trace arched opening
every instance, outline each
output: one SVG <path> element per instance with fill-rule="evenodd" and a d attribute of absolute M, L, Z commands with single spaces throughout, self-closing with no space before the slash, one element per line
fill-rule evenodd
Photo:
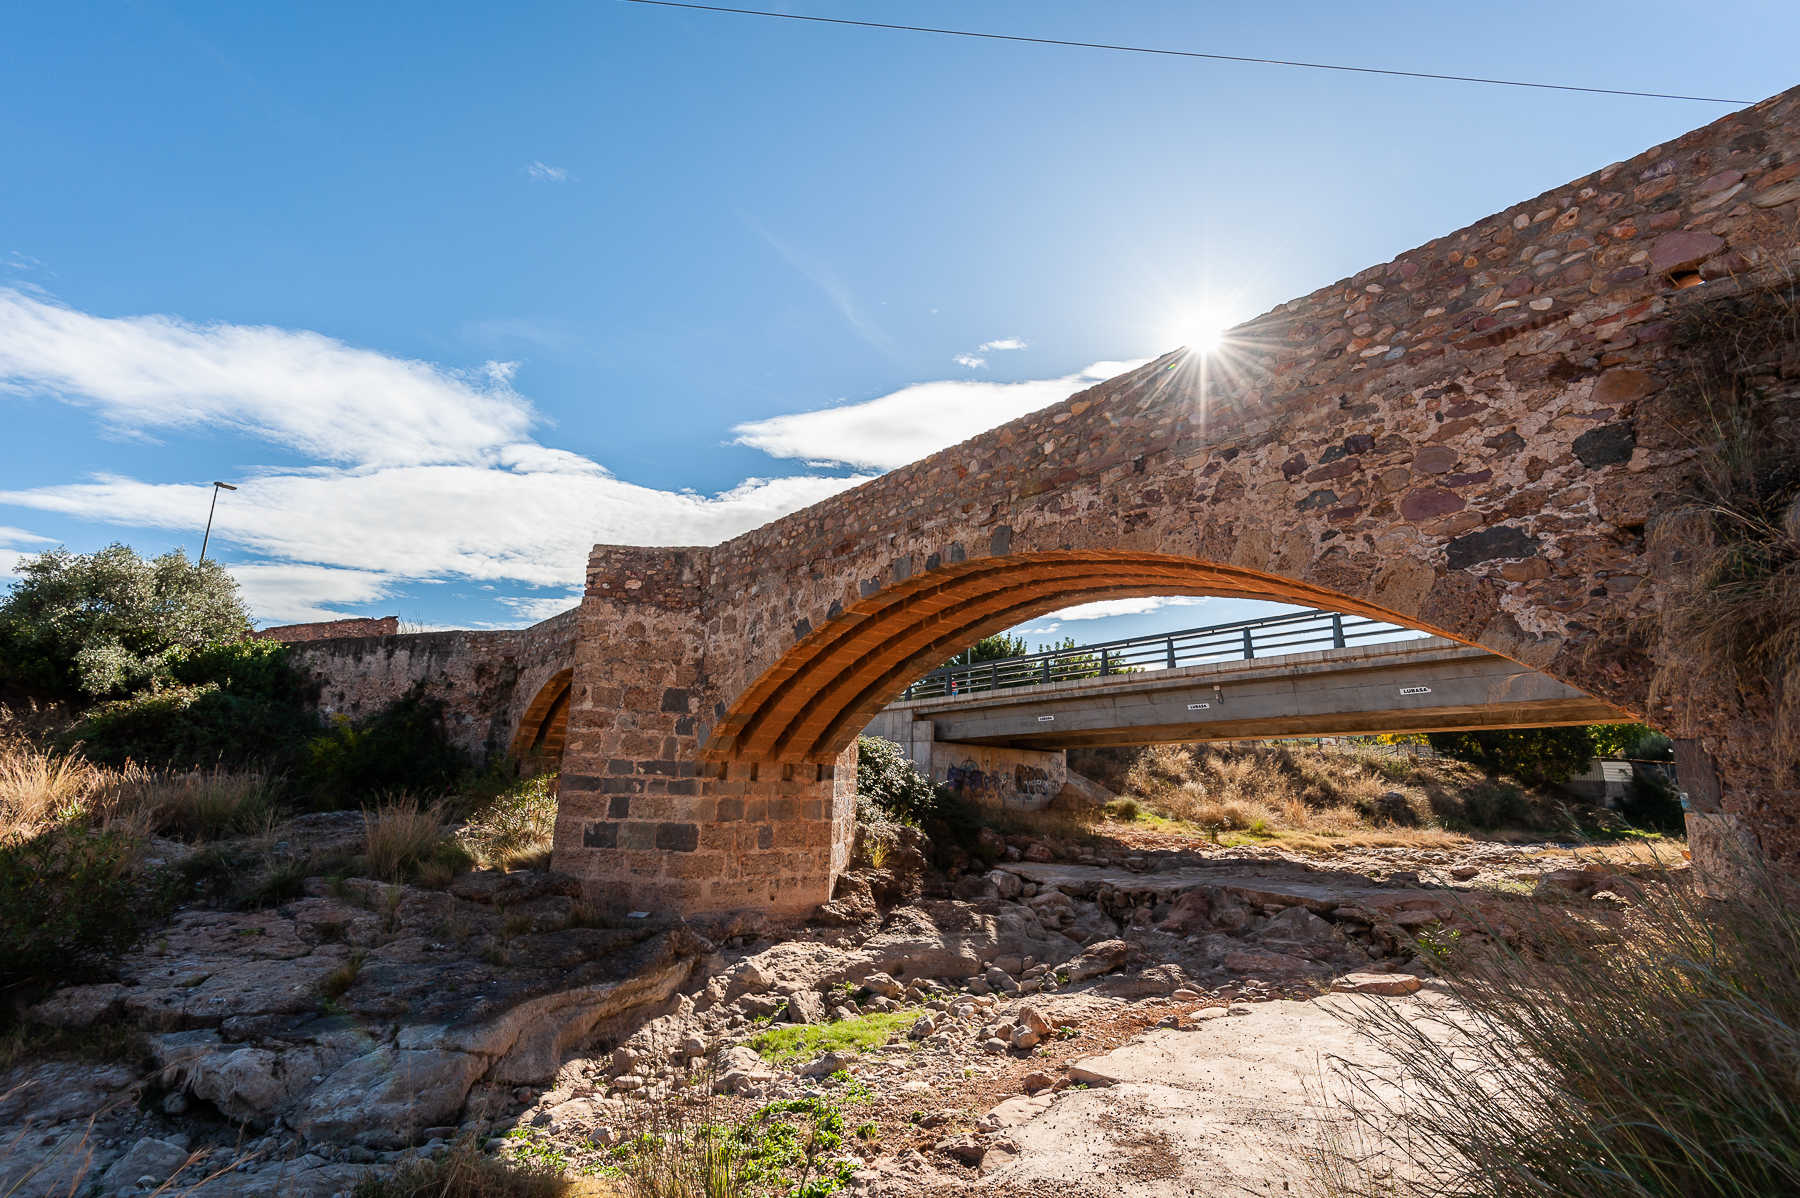
<path fill-rule="evenodd" d="M 1174 595 L 1199 595 L 1278 601 L 1370 618 L 1458 640 L 1399 611 L 1319 587 L 1245 569 L 1174 556 L 1102 551 L 1064 551 L 988 558 L 935 570 L 874 592 L 801 640 L 743 691 L 725 713 L 703 751 L 708 760 L 797 761 L 829 762 L 845 749 L 874 714 L 947 657 L 983 637 L 1060 608 L 1098 600 Z"/>
<path fill-rule="evenodd" d="M 521 718 L 509 749 L 509 755 L 515 763 L 529 763 L 541 770 L 555 769 L 560 765 L 565 747 L 573 673 L 573 667 L 560 670 L 540 688 Z"/>

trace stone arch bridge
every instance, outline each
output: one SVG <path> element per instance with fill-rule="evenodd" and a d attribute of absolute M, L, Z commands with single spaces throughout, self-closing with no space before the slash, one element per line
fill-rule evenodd
<path fill-rule="evenodd" d="M 1192 593 L 1280 600 L 1401 623 L 1511 658 L 1675 734 L 1694 796 L 1736 815 L 1777 859 L 1800 858 L 1800 778 L 1771 764 L 1772 723 L 1660 631 L 1667 599 L 1689 581 L 1687 561 L 1670 531 L 1710 438 L 1684 404 L 1681 334 L 1718 304 L 1791 281 L 1800 264 L 1800 88 L 1579 179 L 1273 310 L 1233 331 L 1226 349 L 1207 357 L 1181 351 L 716 547 L 595 547 L 580 608 L 524 631 L 357 636 L 288 629 L 329 710 L 353 716 L 422 680 L 449 704 L 455 736 L 473 751 L 563 754 L 554 864 L 581 877 L 592 899 L 642 909 L 695 913 L 751 908 L 800 913 L 827 899 L 850 854 L 856 733 L 911 681 L 975 639 L 1060 607 L 1096 599 Z M 1775 415 L 1757 434 L 1800 448 L 1800 348 L 1788 343 L 1768 371 Z M 1659 668 L 1685 685 L 1652 692 Z"/>
<path fill-rule="evenodd" d="M 1276 309 L 1236 329 L 1220 354 L 1178 352 L 721 545 L 680 548 L 595 547 L 589 562 L 570 695 L 554 863 L 583 878 L 592 897 L 644 909 L 691 913 L 750 908 L 797 913 L 827 899 L 851 849 L 855 734 L 912 679 L 974 639 L 1066 604 L 1136 595 L 1205 594 L 1286 601 L 1391 620 L 1494 651 L 1692 739 L 1714 757 L 1727 800 L 1780 856 L 1795 852 L 1796 781 L 1754 757 L 1755 717 L 1703 690 L 1649 700 L 1652 671 L 1677 651 L 1653 631 L 1665 596 L 1683 577 L 1679 555 L 1659 554 L 1658 522 L 1691 487 L 1697 438 L 1678 405 L 1671 339 L 1692 312 L 1800 266 L 1800 92 L 1790 92 L 1527 201 Z"/>

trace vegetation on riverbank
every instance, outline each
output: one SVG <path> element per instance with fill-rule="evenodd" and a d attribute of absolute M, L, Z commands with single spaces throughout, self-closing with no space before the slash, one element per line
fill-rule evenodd
<path fill-rule="evenodd" d="M 1467 1012 L 1450 1026 L 1422 1021 L 1406 1010 L 1377 1002 L 1356 1007 L 1345 1018 L 1393 1054 L 1398 1072 L 1350 1069 L 1368 1149 L 1410 1157 L 1430 1182 L 1398 1185 L 1372 1160 L 1360 1168 L 1346 1145 L 1332 1145 L 1327 1191 L 1348 1198 L 1424 1194 L 1461 1198 L 1580 1194 L 1606 1198 L 1670 1198 L 1701 1194 L 1735 1198 L 1800 1192 L 1800 897 L 1791 880 L 1749 867 L 1745 885 L 1724 902 L 1700 897 L 1683 878 L 1620 880 L 1626 907 L 1607 928 L 1578 910 L 1544 906 L 1526 945 L 1497 937 L 1479 953 L 1452 946 L 1425 955 L 1440 971 L 1445 991 Z M 1394 1127 L 1404 1128 L 1405 1144 L 1392 1141 Z"/>

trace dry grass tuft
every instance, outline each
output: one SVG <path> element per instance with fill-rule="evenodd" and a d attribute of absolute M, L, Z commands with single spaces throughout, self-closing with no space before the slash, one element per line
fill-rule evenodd
<path fill-rule="evenodd" d="M 557 809 L 556 793 L 557 775 L 553 772 L 524 779 L 501 791 L 473 815 L 460 833 L 461 841 L 482 868 L 506 871 L 549 867 Z"/>
<path fill-rule="evenodd" d="M 78 755 L 60 756 L 46 753 L 21 738 L 0 744 L 0 843 L 26 839 L 49 827 L 79 818 L 85 813 L 104 776 L 100 770 Z"/>
<path fill-rule="evenodd" d="M 1792 414 L 1800 397 L 1791 366 L 1800 350 L 1800 289 L 1790 284 L 1712 302 L 1692 309 L 1677 331 L 1677 394 L 1695 451 L 1696 482 L 1685 504 L 1657 522 L 1655 533 L 1661 551 L 1680 554 L 1692 563 L 1691 583 L 1665 606 L 1663 638 L 1685 650 L 1663 661 L 1652 694 L 1682 692 L 1697 663 L 1752 706 L 1765 705 L 1773 712 L 1778 733 L 1769 744 L 1779 766 L 1800 764 L 1800 428 Z"/>
<path fill-rule="evenodd" d="M 1162 816 L 1208 828 L 1215 834 L 1237 833 L 1318 844 L 1347 842 L 1420 846 L 1455 842 L 1453 833 L 1514 827 L 1564 827 L 1569 821 L 1560 804 L 1485 775 L 1467 763 L 1306 746 L 1263 747 L 1162 745 L 1143 750 L 1124 777 L 1127 796 Z"/>
<path fill-rule="evenodd" d="M 273 815 L 273 786 L 261 772 L 224 770 L 180 772 L 154 771 L 132 764 L 116 769 L 94 765 L 77 752 L 62 754 L 43 749 L 20 737 L 0 742 L 0 844 L 21 842 L 55 827 L 79 823 L 146 836 L 158 833 L 195 841 L 255 831 Z"/>
<path fill-rule="evenodd" d="M 425 886 L 443 886 L 470 863 L 467 851 L 445 830 L 443 809 L 438 803 L 423 807 L 416 798 L 400 795 L 364 812 L 367 862 L 373 876 L 389 882 L 416 881 Z"/>
<path fill-rule="evenodd" d="M 353 1198 L 564 1198 L 577 1192 L 574 1184 L 564 1179 L 556 1168 L 547 1163 L 511 1162 L 485 1156 L 471 1138 L 457 1140 L 446 1152 L 438 1156 L 405 1162 L 386 1175 L 365 1177 L 353 1192 Z"/>
<path fill-rule="evenodd" d="M 1346 1017 L 1398 1061 L 1395 1069 L 1344 1068 L 1358 1095 L 1352 1104 L 1365 1129 L 1385 1135 L 1404 1127 L 1407 1154 L 1427 1181 L 1403 1184 L 1339 1170 L 1329 1193 L 1529 1197 L 1573 1193 L 1598 1198 L 1680 1198 L 1700 1194 L 1730 1197 L 1800 1193 L 1800 893 L 1791 881 L 1752 868 L 1747 888 L 1730 902 L 1708 902 L 1678 880 L 1627 883 L 1629 905 L 1612 929 L 1596 928 L 1592 915 L 1544 910 L 1524 950 L 1497 941 L 1478 953 L 1451 948 L 1440 959 L 1444 984 L 1460 1010 L 1448 1023 L 1419 1019 L 1416 1011 L 1375 1000 Z"/>

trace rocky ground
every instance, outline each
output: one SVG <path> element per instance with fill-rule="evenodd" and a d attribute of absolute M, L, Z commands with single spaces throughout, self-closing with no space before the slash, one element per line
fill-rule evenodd
<path fill-rule="evenodd" d="M 122 960 L 114 980 L 58 990 L 30 1012 L 61 1047 L 120 1036 L 142 1048 L 108 1063 L 54 1056 L 15 1065 L 0 1084 L 0 1193 L 147 1194 L 175 1174 L 174 1194 L 346 1195 L 365 1172 L 467 1135 L 497 1151 L 554 1159 L 576 1173 L 604 1173 L 610 1149 L 674 1102 L 742 1112 L 779 1099 L 821 1096 L 846 1112 L 864 1194 L 1203 1193 L 1221 1178 L 1273 1193 L 1300 1176 L 1320 1052 L 1355 1055 L 1333 1003 L 1435 1001 L 1419 986 L 1433 945 L 1514 937 L 1537 903 L 1615 903 L 1611 867 L 1580 863 L 1571 849 L 1475 843 L 1456 850 L 1373 849 L 1329 863 L 1197 846 L 1146 852 L 1075 849 L 988 834 L 993 869 L 949 879 L 928 870 L 914 845 L 847 879 L 812 927 L 676 926 L 592 918 L 571 879 L 543 871 L 467 873 L 443 890 L 311 877 L 298 897 L 261 912 L 190 908 Z M 327 816 L 291 835 L 343 836 Z"/>

